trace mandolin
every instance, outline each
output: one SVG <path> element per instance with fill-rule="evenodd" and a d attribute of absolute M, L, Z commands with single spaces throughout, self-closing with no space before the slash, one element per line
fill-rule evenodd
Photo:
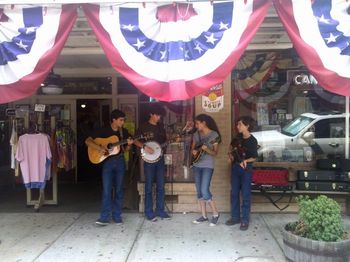
<path fill-rule="evenodd" d="M 192 167 L 194 163 L 197 163 L 205 153 L 205 152 L 201 147 L 205 144 L 214 144 L 219 142 L 220 141 L 220 137 L 216 137 L 216 138 L 208 143 L 200 143 L 195 146 L 194 150 L 198 151 L 197 152 L 194 156 L 192 153 L 191 165 L 189 166 Z"/>
<path fill-rule="evenodd" d="M 105 153 L 101 153 L 100 151 L 95 149 L 91 147 L 88 147 L 88 156 L 90 161 L 94 164 L 98 164 L 102 162 L 107 158 L 111 156 L 119 154 L 121 145 L 127 144 L 127 139 L 121 140 L 119 142 L 119 140 L 118 136 L 114 135 L 107 138 L 96 138 L 95 137 L 94 142 L 99 145 L 107 148 L 107 150 Z M 153 136 L 152 134 L 146 133 L 148 134 L 144 134 L 134 137 L 133 139 L 135 140 L 146 139 L 146 140 L 152 138 Z"/>

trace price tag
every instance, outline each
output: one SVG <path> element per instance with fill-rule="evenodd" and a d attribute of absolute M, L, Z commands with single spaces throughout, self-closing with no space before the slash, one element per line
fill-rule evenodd
<path fill-rule="evenodd" d="M 45 112 L 45 109 L 46 105 L 44 104 L 35 104 L 35 108 L 34 111 L 39 112 Z"/>

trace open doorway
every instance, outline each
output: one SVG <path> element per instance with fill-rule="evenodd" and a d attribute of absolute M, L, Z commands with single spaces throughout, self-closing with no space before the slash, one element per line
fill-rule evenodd
<path fill-rule="evenodd" d="M 92 131 L 109 124 L 109 114 L 111 110 L 111 100 L 85 99 L 77 100 L 76 106 L 77 118 L 77 178 L 78 182 L 95 182 L 101 180 L 101 165 L 97 164 L 92 164 L 89 160 L 87 150 L 85 143 L 85 139 L 90 136 Z"/>

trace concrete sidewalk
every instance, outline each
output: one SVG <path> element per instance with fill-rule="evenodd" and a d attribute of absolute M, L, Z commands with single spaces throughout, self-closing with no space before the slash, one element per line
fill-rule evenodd
<path fill-rule="evenodd" d="M 239 230 L 239 225 L 229 227 L 223 224 L 228 218 L 228 214 L 221 214 L 218 226 L 212 227 L 207 224 L 194 225 L 190 222 L 199 216 L 195 213 L 185 214 L 174 214 L 171 220 L 159 220 L 155 222 L 148 222 L 140 213 L 129 213 L 123 214 L 124 224 L 120 226 L 112 223 L 105 227 L 97 227 L 94 223 L 98 213 L 1 213 L 0 220 L 0 261 L 119 261 L 178 261 L 182 262 L 193 261 L 260 261 L 274 261 L 278 262 L 285 261 L 282 249 L 282 241 L 280 231 L 284 224 L 297 218 L 295 214 L 253 214 L 249 230 L 244 232 Z M 348 229 L 350 226 L 350 220 L 347 216 L 345 220 Z"/>

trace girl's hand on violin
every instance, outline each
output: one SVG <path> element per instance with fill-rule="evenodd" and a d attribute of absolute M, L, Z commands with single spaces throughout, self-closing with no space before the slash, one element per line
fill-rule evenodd
<path fill-rule="evenodd" d="M 228 153 L 228 162 L 233 162 L 234 158 L 232 154 Z"/>
<path fill-rule="evenodd" d="M 195 155 L 193 156 L 197 155 L 198 151 L 196 150 L 192 150 L 192 155 Z"/>
<path fill-rule="evenodd" d="M 247 166 L 247 164 L 246 160 L 243 160 L 240 164 L 240 165 L 244 170 Z"/>

